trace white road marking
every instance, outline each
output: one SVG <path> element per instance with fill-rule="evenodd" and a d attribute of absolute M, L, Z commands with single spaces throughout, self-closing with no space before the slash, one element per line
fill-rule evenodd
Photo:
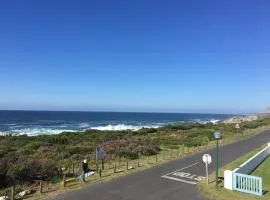
<path fill-rule="evenodd" d="M 189 184 L 196 185 L 197 183 L 196 182 L 188 181 L 181 179 L 176 178 L 167 176 L 165 176 L 165 175 L 161 177 L 165 178 L 177 181 L 183 182 Z"/>
<path fill-rule="evenodd" d="M 198 183 L 190 180 L 200 181 L 206 177 L 201 176 L 197 176 L 197 175 L 184 172 L 181 170 L 184 170 L 197 165 L 201 163 L 199 162 L 197 162 L 180 169 L 179 169 L 169 173 L 162 176 L 160 177 L 173 180 L 186 183 L 189 184 L 191 184 L 194 185 Z M 176 176 L 184 178 L 189 180 L 180 179 L 180 178 L 173 177 L 171 176 Z"/>
<path fill-rule="evenodd" d="M 175 173 L 175 172 L 178 172 L 183 170 L 199 164 L 200 162 L 197 162 L 180 169 L 174 171 L 164 175 L 163 176 L 166 176 Z M 162 177 L 162 176 L 161 177 Z"/>

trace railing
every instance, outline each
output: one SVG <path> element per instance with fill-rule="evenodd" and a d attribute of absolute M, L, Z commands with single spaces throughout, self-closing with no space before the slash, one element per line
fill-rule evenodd
<path fill-rule="evenodd" d="M 260 177 L 253 176 L 237 173 L 233 173 L 233 188 L 231 189 L 238 191 L 243 192 L 260 196 L 262 196 L 262 178 Z"/>

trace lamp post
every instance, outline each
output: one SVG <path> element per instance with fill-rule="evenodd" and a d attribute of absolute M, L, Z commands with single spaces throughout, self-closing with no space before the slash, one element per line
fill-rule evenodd
<path fill-rule="evenodd" d="M 218 145 L 219 142 L 218 141 L 220 138 L 220 132 L 214 132 L 214 137 L 216 140 L 216 188 L 218 185 L 218 165 L 219 167 L 218 159 L 219 161 L 218 156 L 219 156 L 218 149 L 219 148 Z"/>

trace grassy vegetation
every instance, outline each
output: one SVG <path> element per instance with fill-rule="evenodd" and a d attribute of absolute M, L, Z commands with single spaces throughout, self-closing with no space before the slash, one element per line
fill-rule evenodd
<path fill-rule="evenodd" d="M 45 135 L 30 137 L 25 135 L 19 136 L 0 136 L 0 188 L 7 188 L 13 185 L 38 185 L 37 180 L 42 180 L 50 184 L 59 183 L 64 173 L 69 177 L 77 176 L 81 172 L 80 165 L 83 159 L 88 159 L 91 168 L 95 168 L 95 148 L 98 144 L 102 144 L 106 152 L 105 170 L 102 179 L 96 177 L 97 181 L 110 179 L 119 175 L 113 171 L 116 164 L 118 170 L 126 169 L 126 163 L 128 160 L 130 166 L 137 166 L 138 157 L 143 166 L 137 167 L 136 170 L 144 169 L 151 166 L 156 163 L 156 155 L 158 155 L 158 163 L 178 158 L 192 152 L 208 148 L 214 145 L 213 132 L 217 130 L 222 131 L 222 144 L 230 143 L 239 139 L 236 134 L 235 124 L 185 124 L 171 125 L 156 129 L 142 129 L 138 131 L 101 131 L 91 130 L 81 133 L 64 133 L 57 135 Z M 262 119 L 251 122 L 246 122 L 242 124 L 240 133 L 243 133 L 242 139 L 249 137 L 262 130 L 262 127 L 270 125 L 270 119 Z M 126 170 L 123 174 L 131 172 Z M 95 183 L 95 180 L 90 181 Z"/>
<path fill-rule="evenodd" d="M 269 193 L 270 189 L 270 158 L 268 157 L 254 172 L 253 171 L 251 175 L 257 176 L 259 177 L 263 177 L 263 190 L 268 191 Z M 270 194 L 266 193 L 265 197 L 266 196 L 269 200 L 270 198 Z"/>
<path fill-rule="evenodd" d="M 261 199 L 270 200 L 270 193 L 266 193 L 263 197 L 260 197 L 230 190 L 224 189 L 222 184 L 218 185 L 221 187 L 216 188 L 214 180 L 215 180 L 215 173 L 212 173 L 209 178 L 210 178 L 210 184 L 207 185 L 205 182 L 201 182 L 199 186 L 199 188 L 201 192 L 207 199 L 212 200 L 229 200 L 233 199 L 244 200 L 252 200 Z M 270 158 L 269 158 L 253 172 L 252 175 L 263 177 L 263 190 L 265 190 L 270 191 Z M 253 151 L 247 153 L 247 154 L 232 162 L 220 169 L 220 174 L 224 174 L 225 169 L 226 170 L 232 170 L 236 168 L 258 152 L 265 146 L 262 147 L 257 149 Z"/>

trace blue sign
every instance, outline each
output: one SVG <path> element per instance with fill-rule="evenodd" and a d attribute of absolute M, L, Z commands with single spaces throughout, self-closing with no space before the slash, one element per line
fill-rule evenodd
<path fill-rule="evenodd" d="M 99 160 L 104 160 L 106 155 L 106 153 L 101 145 L 98 145 L 96 148 L 96 158 L 97 162 Z"/>

